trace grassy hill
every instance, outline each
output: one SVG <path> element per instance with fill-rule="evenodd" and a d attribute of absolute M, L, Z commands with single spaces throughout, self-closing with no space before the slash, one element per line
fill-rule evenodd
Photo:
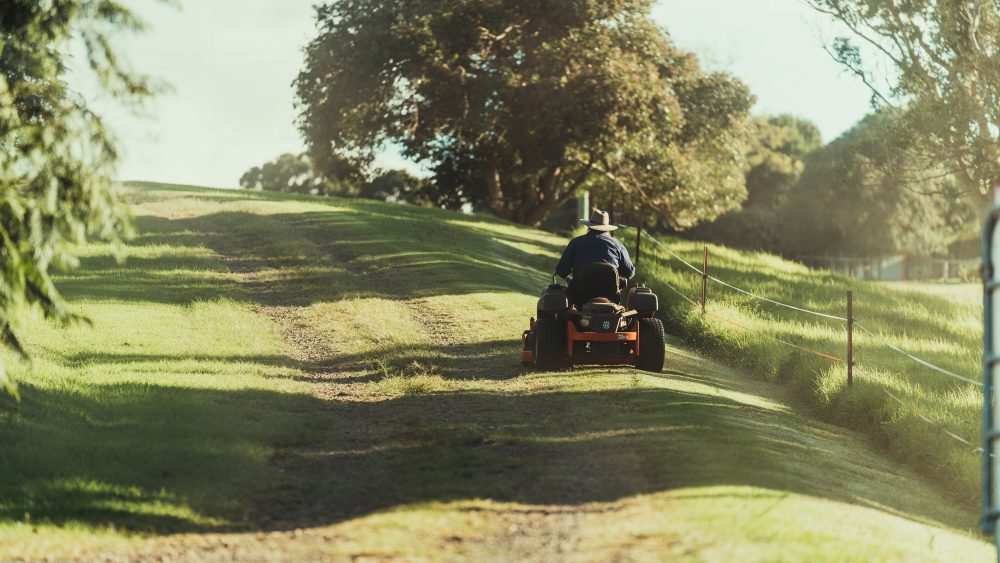
<path fill-rule="evenodd" d="M 846 323 L 802 313 L 756 299 L 709 281 L 706 316 L 667 285 L 696 300 L 700 294 L 701 275 L 650 244 L 645 274 L 670 308 L 664 319 L 672 330 L 707 355 L 788 387 L 816 407 L 823 418 L 868 434 L 887 452 L 926 475 L 966 505 L 973 506 L 981 493 L 981 455 L 973 449 L 981 445 L 982 392 L 979 388 L 931 370 L 889 348 L 886 343 L 970 379 L 981 380 L 982 330 L 982 289 L 977 285 L 867 282 L 809 268 L 766 254 L 741 252 L 711 245 L 709 273 L 728 283 L 772 299 L 840 317 L 846 317 L 846 292 L 853 289 L 855 319 L 870 332 L 854 328 L 854 386 L 847 387 L 846 365 L 790 347 L 774 338 L 842 359 L 847 359 Z M 701 265 L 703 244 L 671 240 L 671 248 L 692 263 Z M 954 439 L 949 432 L 970 442 L 969 446 Z"/>
<path fill-rule="evenodd" d="M 0 558 L 94 558 L 98 552 L 136 559 L 318 560 L 327 557 L 739 560 L 983 560 L 993 556 L 990 545 L 969 532 L 976 522 L 975 506 L 956 502 L 876 449 L 862 434 L 818 421 L 785 387 L 759 379 L 755 362 L 722 366 L 672 340 L 666 373 L 659 377 L 626 369 L 580 369 L 564 373 L 536 373 L 518 365 L 518 338 L 565 240 L 489 218 L 367 202 L 141 184 L 130 192 L 142 234 L 130 245 L 128 262 L 117 264 L 102 246 L 87 247 L 81 270 L 60 277 L 61 289 L 94 326 L 55 327 L 27 313 L 22 321 L 36 364 L 18 370 L 23 402 L 0 402 Z M 668 311 L 664 318 L 685 331 L 696 322 Z"/>

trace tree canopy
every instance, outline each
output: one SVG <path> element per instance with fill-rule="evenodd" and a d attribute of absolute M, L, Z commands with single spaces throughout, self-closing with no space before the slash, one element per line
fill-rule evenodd
<path fill-rule="evenodd" d="M 316 173 L 312 163 L 307 155 L 284 153 L 274 160 L 251 168 L 242 175 L 239 181 L 241 188 L 293 193 L 324 195 L 331 191 L 330 182 L 326 181 L 322 176 Z"/>
<path fill-rule="evenodd" d="M 748 196 L 741 209 L 724 214 L 714 221 L 701 225 L 690 232 L 690 236 L 742 248 L 763 249 L 775 251 L 780 250 L 781 222 L 786 220 L 778 211 L 801 176 L 807 155 L 822 147 L 821 134 L 815 124 L 807 120 L 788 115 L 755 117 L 750 123 L 746 156 L 746 183 Z"/>
<path fill-rule="evenodd" d="M 318 36 L 308 45 L 304 68 L 296 81 L 300 128 L 317 163 L 346 161 L 369 169 L 376 152 L 391 143 L 400 146 L 404 155 L 433 171 L 437 201 L 455 206 L 470 203 L 521 223 L 534 225 L 583 187 L 617 191 L 656 210 L 671 226 L 686 227 L 736 207 L 745 197 L 741 143 L 746 116 L 752 100 L 746 86 L 728 74 L 703 72 L 694 56 L 677 48 L 649 16 L 651 0 L 342 0 L 317 7 Z"/>
<path fill-rule="evenodd" d="M 780 210 L 782 251 L 789 255 L 812 255 L 833 252 L 859 256 L 875 256 L 901 252 L 925 255 L 942 252 L 964 232 L 968 216 L 975 208 L 975 197 L 963 196 L 961 184 L 945 167 L 926 169 L 926 178 L 919 182 L 901 183 L 898 178 L 920 161 L 921 156 L 901 111 L 885 109 L 866 118 L 846 134 L 806 158 L 806 165 L 801 178 Z"/>
<path fill-rule="evenodd" d="M 751 123 L 747 161 L 746 184 L 748 195 L 744 207 L 758 206 L 771 207 L 781 204 L 802 172 L 806 155 L 823 146 L 822 136 L 817 126 L 810 121 L 789 115 L 756 117 Z"/>
<path fill-rule="evenodd" d="M 15 326 L 16 311 L 23 306 L 39 306 L 47 317 L 63 321 L 72 320 L 48 272 L 54 264 L 73 264 L 73 247 L 92 237 L 115 241 L 127 230 L 127 214 L 111 181 L 118 153 L 114 141 L 98 117 L 65 83 L 69 45 L 79 43 L 99 84 L 108 95 L 131 105 L 152 93 L 149 80 L 128 70 L 113 48 L 112 36 L 119 31 L 139 31 L 143 26 L 126 8 L 111 0 L 7 0 L 0 5 L 0 205 L 0 342 L 23 354 Z M 0 381 L 12 385 L 0 366 Z"/>
<path fill-rule="evenodd" d="M 871 88 L 876 104 L 903 108 L 902 124 L 918 134 L 925 162 L 945 163 L 966 190 L 985 194 L 992 181 L 1000 178 L 1000 2 L 960 0 L 807 0 L 815 8 L 847 26 L 854 36 L 837 39 L 831 47 L 833 55 Z M 865 52 L 887 63 L 893 72 L 873 75 L 871 62 L 864 59 Z M 900 181 L 921 180 L 922 169 L 901 172 Z"/>
<path fill-rule="evenodd" d="M 364 198 L 390 202 L 405 202 L 417 205 L 426 206 L 434 205 L 433 198 L 427 193 L 428 187 L 428 182 L 402 169 L 392 169 L 384 172 L 360 187 L 358 195 Z"/>

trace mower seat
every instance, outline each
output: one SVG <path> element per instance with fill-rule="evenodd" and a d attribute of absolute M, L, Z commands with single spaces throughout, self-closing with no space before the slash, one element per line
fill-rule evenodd
<path fill-rule="evenodd" d="M 623 313 L 626 310 L 621 305 L 614 303 L 605 298 L 596 298 L 582 305 L 582 313 L 586 315 L 614 315 Z"/>
<path fill-rule="evenodd" d="M 596 298 L 603 298 L 612 303 L 619 303 L 620 280 L 616 266 L 603 262 L 589 264 L 581 268 L 579 272 L 575 272 L 569 287 L 569 295 L 574 304 L 581 306 Z"/>

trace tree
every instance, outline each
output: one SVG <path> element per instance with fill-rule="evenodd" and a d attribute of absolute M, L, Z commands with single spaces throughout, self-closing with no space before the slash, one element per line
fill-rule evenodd
<path fill-rule="evenodd" d="M 328 181 L 316 172 L 310 159 L 305 155 L 297 155 L 286 152 L 274 160 L 257 167 L 253 167 L 241 176 L 239 183 L 243 188 L 270 191 L 292 193 L 325 195 L 337 191 L 332 182 Z"/>
<path fill-rule="evenodd" d="M 921 157 L 917 139 L 912 136 L 902 111 L 885 109 L 866 118 L 846 134 L 809 156 L 801 178 L 779 211 L 782 222 L 783 251 L 790 255 L 813 255 L 833 252 L 858 256 L 875 256 L 897 253 L 929 254 L 942 252 L 964 232 L 965 219 L 974 207 L 974 198 L 963 197 L 959 181 L 944 168 L 927 170 L 928 178 L 919 183 L 902 183 L 898 178 Z"/>
<path fill-rule="evenodd" d="M 748 195 L 744 207 L 773 207 L 782 203 L 802 172 L 806 155 L 823 146 L 822 138 L 818 127 L 812 122 L 789 115 L 780 115 L 768 117 L 758 117 L 751 122 L 747 160 L 746 184 Z"/>
<path fill-rule="evenodd" d="M 657 210 L 672 225 L 684 228 L 733 208 L 745 197 L 740 154 L 746 115 L 752 100 L 745 85 L 725 73 L 704 73 L 693 55 L 677 49 L 649 16 L 651 0 L 342 0 L 317 7 L 318 36 L 307 47 L 305 65 L 295 83 L 300 114 L 298 124 L 316 161 L 333 155 L 368 169 L 377 150 L 396 142 L 405 156 L 433 170 L 438 199 L 451 205 L 480 204 L 499 216 L 534 226 L 584 186 L 620 192 Z"/>
<path fill-rule="evenodd" d="M 75 263 L 73 248 L 91 237 L 116 242 L 128 229 L 127 213 L 111 180 L 117 156 L 116 144 L 96 114 L 65 84 L 67 50 L 72 41 L 81 42 L 90 68 L 107 95 L 129 105 L 138 103 L 153 92 L 149 80 L 126 69 L 114 49 L 110 38 L 119 31 L 139 31 L 143 26 L 127 9 L 110 0 L 9 0 L 0 4 L 0 207 L 0 342 L 24 356 L 15 321 L 19 308 L 37 305 L 47 318 L 67 322 L 78 318 L 69 312 L 51 279 L 50 267 Z M 0 380 L 12 391 L 13 385 L 0 365 Z"/>
<path fill-rule="evenodd" d="M 690 231 L 689 236 L 737 247 L 777 251 L 780 246 L 780 223 L 786 219 L 778 213 L 779 206 L 783 203 L 802 173 L 806 156 L 822 146 L 821 134 L 813 122 L 788 115 L 757 117 L 751 121 L 746 160 L 746 184 L 748 197 L 740 210 L 727 213 Z"/>
<path fill-rule="evenodd" d="M 834 57 L 871 87 L 875 104 L 903 108 L 903 124 L 919 134 L 924 163 L 948 163 L 948 171 L 954 174 L 965 190 L 985 194 L 991 182 L 1000 177 L 1000 4 L 994 1 L 950 0 L 807 0 L 817 10 L 844 24 L 853 33 L 853 38 L 839 37 L 830 48 Z M 863 47 L 893 67 L 893 75 L 884 77 L 885 86 L 867 69 Z M 915 170 L 900 171 L 902 180 L 919 182 L 922 177 L 921 165 Z"/>
<path fill-rule="evenodd" d="M 404 202 L 424 206 L 432 206 L 434 203 L 432 195 L 428 193 L 428 181 L 417 177 L 402 169 L 395 169 L 384 172 L 369 182 L 365 183 L 360 189 L 358 195 L 363 198 L 392 202 Z"/>

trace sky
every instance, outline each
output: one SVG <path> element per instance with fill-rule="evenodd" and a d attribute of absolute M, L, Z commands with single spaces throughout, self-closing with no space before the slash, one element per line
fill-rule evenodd
<path fill-rule="evenodd" d="M 142 35 L 120 39 L 119 44 L 133 66 L 168 84 L 171 90 L 158 96 L 139 116 L 97 97 L 89 100 L 120 138 L 124 152 L 118 175 L 125 180 L 145 180 L 235 188 L 243 172 L 283 153 L 303 151 L 303 143 L 295 127 L 292 83 L 302 63 L 301 50 L 314 34 L 312 0 L 183 0 L 180 9 L 150 0 L 134 0 L 130 3 L 151 28 Z M 868 112 L 870 95 L 862 84 L 848 75 L 822 49 L 823 40 L 837 35 L 837 29 L 798 0 L 659 0 L 654 10 L 654 19 L 665 27 L 680 47 L 697 52 L 708 69 L 730 71 L 747 83 L 758 100 L 753 112 L 764 114 L 790 113 L 814 121 L 828 141 L 843 133 Z M 397 154 L 383 154 L 380 165 L 394 168 L 406 164 Z M 79 74 L 69 80 L 86 96 L 93 91 Z"/>

